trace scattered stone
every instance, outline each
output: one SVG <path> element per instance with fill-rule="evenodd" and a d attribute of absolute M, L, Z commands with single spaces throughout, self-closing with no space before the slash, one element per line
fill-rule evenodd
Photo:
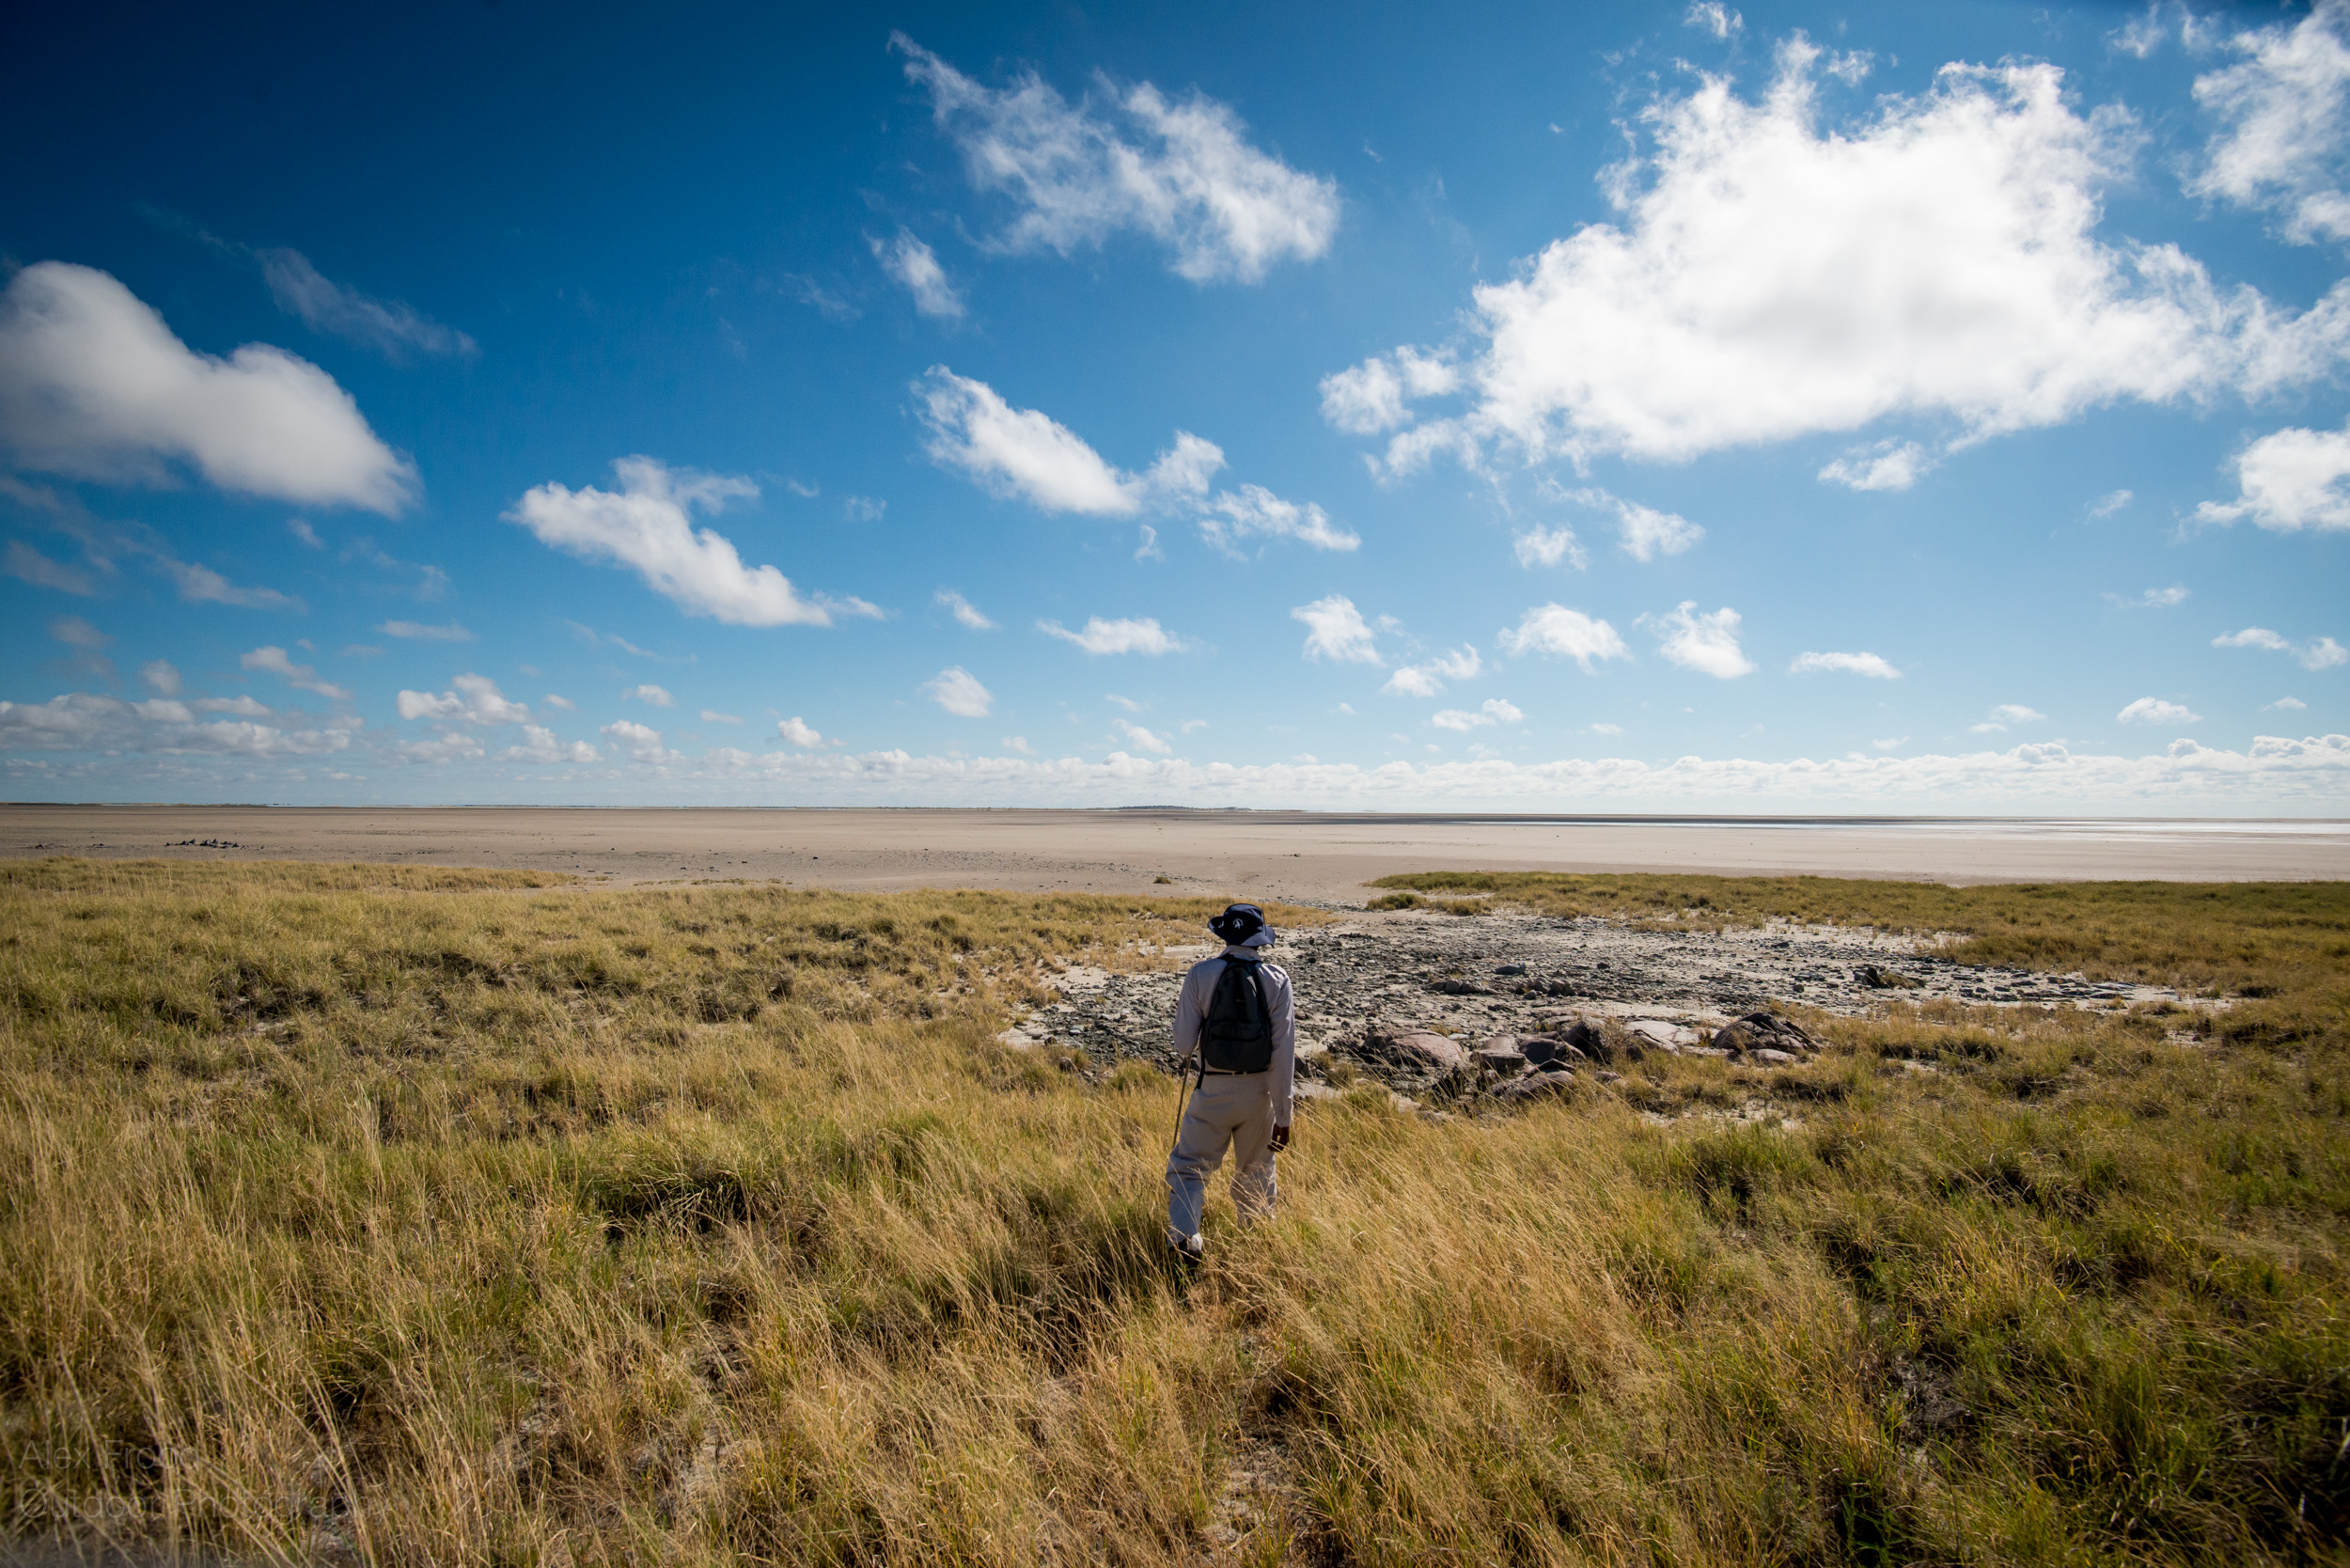
<path fill-rule="evenodd" d="M 1574 1082 L 1574 1074 L 1561 1070 L 1557 1072 L 1537 1071 L 1501 1086 L 1495 1090 L 1495 1097 L 1506 1102 L 1522 1103 L 1562 1093 Z"/>
<path fill-rule="evenodd" d="M 1768 1010 L 1793 996 L 1822 1014 L 1861 1015 L 1886 1007 L 1888 989 L 1904 1003 L 1963 999 L 1968 1008 L 2167 1005 L 2199 1011 L 2217 1006 L 2167 989 L 1957 963 L 1928 939 L 1778 924 L 1764 930 L 1642 929 L 1596 917 L 1560 918 L 1496 911 L 1474 922 L 1407 911 L 1385 916 L 1345 912 L 1339 926 L 1284 931 L 1275 954 L 1297 984 L 1300 1075 L 1320 1076 L 1343 1058 L 1382 1088 L 1428 1100 L 1529 1077 L 1562 1079 L 1566 1072 L 1528 1073 L 1545 1062 L 1572 1072 L 1619 1071 L 1653 1054 L 1722 1056 L 1762 1064 L 1765 1049 L 1806 1061 L 1818 1051 L 1814 1041 Z M 1178 943 L 1140 956 L 1166 968 L 1116 974 L 1085 964 L 1044 976 L 1060 998 L 1020 1019 L 1006 1044 L 1081 1049 L 1094 1073 L 1136 1058 L 1175 1067 L 1169 1028 L 1182 969 L 1213 949 Z M 1919 980 L 1913 988 L 1866 984 L 1868 971 Z M 1433 1053 L 1396 1047 L 1408 1035 L 1435 1040 Z"/>
<path fill-rule="evenodd" d="M 1767 1012 L 1751 1012 L 1714 1034 L 1712 1044 L 1732 1056 L 1766 1049 L 1790 1054 L 1817 1051 L 1817 1043 L 1791 1020 Z"/>
<path fill-rule="evenodd" d="M 1374 1033 L 1366 1036 L 1365 1044 L 1376 1054 L 1403 1059 L 1404 1064 L 1444 1073 L 1458 1071 L 1470 1065 L 1469 1052 L 1450 1039 L 1432 1033 L 1414 1033 L 1389 1037 Z"/>
<path fill-rule="evenodd" d="M 1855 970 L 1855 979 L 1862 986 L 1872 989 L 1914 989 L 1919 987 L 1924 983 L 1917 978 L 1871 964 L 1864 964 Z"/>
<path fill-rule="evenodd" d="M 1798 1065 L 1800 1058 L 1787 1052 L 1772 1048 L 1762 1047 L 1750 1050 L 1746 1054 L 1749 1061 L 1767 1066 L 1781 1067 Z"/>
<path fill-rule="evenodd" d="M 1649 1043 L 1671 1052 L 1699 1043 L 1697 1030 L 1667 1021 L 1654 1019 L 1637 1019 L 1626 1022 L 1625 1028 L 1627 1034 L 1641 1037 Z"/>

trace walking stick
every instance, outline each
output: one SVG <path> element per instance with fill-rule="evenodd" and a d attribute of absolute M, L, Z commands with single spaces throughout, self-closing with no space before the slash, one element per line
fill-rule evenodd
<path fill-rule="evenodd" d="M 1180 1142 L 1181 1129 L 1189 1096 L 1195 1085 L 1186 1059 L 1178 1063 L 1179 1093 L 1178 1110 L 1170 1148 Z M 1200 1065 L 1204 1070 L 1204 1057 L 1202 1052 Z"/>

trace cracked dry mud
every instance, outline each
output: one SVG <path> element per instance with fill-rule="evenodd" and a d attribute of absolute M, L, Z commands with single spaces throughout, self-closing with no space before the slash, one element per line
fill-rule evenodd
<path fill-rule="evenodd" d="M 1848 1016 L 1892 999 L 1989 1007 L 2195 1004 L 2165 988 L 1957 963 L 1939 954 L 1937 938 L 1782 923 L 1725 931 L 1647 929 L 1622 921 L 1497 913 L 1470 917 L 1352 912 L 1335 925 L 1283 933 L 1273 955 L 1292 975 L 1297 999 L 1300 1095 L 1313 1096 L 1340 1061 L 1403 1094 L 1503 1089 L 1516 1070 L 1505 1054 L 1528 1038 L 1554 1037 L 1581 1021 L 1634 1050 L 1722 1055 L 1711 1036 L 1743 1015 L 1792 1005 Z M 1126 974 L 1076 964 L 1052 977 L 1060 999 L 1025 1016 L 1000 1037 L 1014 1047 L 1057 1044 L 1078 1049 L 1096 1066 L 1140 1058 L 1172 1071 L 1171 1018 L 1183 969 L 1218 949 L 1206 945 L 1145 951 L 1162 968 Z M 1382 1043 L 1413 1034 L 1442 1034 L 1465 1046 L 1498 1051 L 1481 1074 L 1453 1074 Z M 1748 1065 L 1784 1066 L 1764 1052 Z"/>

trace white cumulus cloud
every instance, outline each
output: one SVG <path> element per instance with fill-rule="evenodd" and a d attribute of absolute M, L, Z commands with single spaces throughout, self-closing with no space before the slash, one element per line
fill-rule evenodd
<path fill-rule="evenodd" d="M 1208 503 L 1200 523 L 1201 532 L 1213 546 L 1237 556 L 1239 541 L 1252 536 L 1294 539 L 1320 550 L 1354 551 L 1361 541 L 1353 530 L 1333 524 L 1320 505 L 1292 503 L 1256 484 L 1245 484 L 1236 492 L 1220 492 Z"/>
<path fill-rule="evenodd" d="M 530 715 L 526 705 L 506 698 L 493 679 L 468 672 L 453 678 L 450 689 L 438 695 L 403 689 L 397 694 L 397 708 L 401 719 L 459 719 L 479 725 L 501 725 L 525 722 Z"/>
<path fill-rule="evenodd" d="M 1660 636 L 1660 651 L 1668 661 L 1683 667 L 1719 679 L 1734 679 L 1752 672 L 1756 666 L 1744 655 L 1736 635 L 1741 618 L 1736 610 L 1726 607 L 1708 613 L 1696 615 L 1696 601 L 1684 601 L 1673 611 L 1661 616 L 1640 618 Z"/>
<path fill-rule="evenodd" d="M 1593 661 L 1631 657 L 1629 649 L 1609 622 L 1553 603 L 1527 609 L 1517 628 L 1503 630 L 1497 637 L 1505 652 L 1515 656 L 1534 651 L 1574 659 L 1586 672 L 1591 671 Z"/>
<path fill-rule="evenodd" d="M 2342 0 L 2321 0 L 2298 24 L 2239 32 L 2227 44 L 2246 59 L 2195 78 L 2193 95 L 2219 121 L 2201 166 L 2187 182 L 2190 193 L 2283 214 L 2285 237 L 2296 243 L 2350 239 L 2350 196 L 2344 194 L 2345 142 L 2350 142 L 2350 7 Z"/>
<path fill-rule="evenodd" d="M 776 731 L 779 737 L 801 748 L 817 748 L 827 745 L 825 737 L 796 714 L 778 721 Z"/>
<path fill-rule="evenodd" d="M 2350 650 L 2346 650 L 2330 635 L 2321 636 L 2305 645 L 2297 645 L 2272 630 L 2256 626 L 2213 637 L 2212 646 L 2221 648 L 2252 648 L 2285 653 L 2296 660 L 2304 668 L 2313 671 L 2338 666 L 2350 662 Z"/>
<path fill-rule="evenodd" d="M 920 690 L 949 713 L 965 717 L 986 717 L 992 710 L 993 696 L 978 679 L 960 666 L 950 666 L 922 685 Z"/>
<path fill-rule="evenodd" d="M 792 624 L 831 625 L 834 613 L 879 616 L 874 607 L 854 598 L 838 602 L 806 597 L 773 565 L 745 568 L 733 542 L 712 528 L 694 526 L 693 512 L 716 510 L 731 500 L 755 497 L 759 489 L 750 479 L 671 468 L 656 460 L 636 455 L 612 463 L 620 487 L 616 493 L 583 485 L 576 493 L 556 482 L 544 483 L 527 492 L 506 518 L 530 530 L 541 542 L 590 561 L 607 561 L 634 569 L 650 586 L 691 615 L 706 615 L 729 624 L 763 626 Z"/>
<path fill-rule="evenodd" d="M 1465 681 L 1479 674 L 1481 668 L 1481 658 L 1474 645 L 1464 646 L 1421 662 L 1398 667 L 1381 689 L 1386 693 L 1423 698 L 1435 696 L 1449 681 Z"/>
<path fill-rule="evenodd" d="M 600 732 L 634 762 L 659 764 L 680 760 L 682 755 L 665 748 L 661 732 L 650 728 L 629 720 L 619 720 L 602 727 Z"/>
<path fill-rule="evenodd" d="M 1921 446 L 1914 441 L 1888 442 L 1850 451 L 1823 467 L 1816 477 L 1822 482 L 1839 484 L 1857 492 L 1896 492 L 1908 490 L 1934 465 Z"/>
<path fill-rule="evenodd" d="M 1476 711 L 1446 710 L 1433 714 L 1430 721 L 1434 727 L 1464 732 L 1481 727 L 1519 723 L 1524 719 L 1523 712 L 1506 699 L 1490 698 Z"/>
<path fill-rule="evenodd" d="M 1291 609 L 1291 617 L 1308 626 L 1303 656 L 1312 660 L 1381 666 L 1385 663 L 1376 650 L 1373 631 L 1349 598 L 1339 594 L 1332 594 L 1310 604 Z"/>
<path fill-rule="evenodd" d="M 1476 353 L 1461 365 L 1465 410 L 1398 432 L 1387 447 L 1386 471 L 1404 472 L 1436 453 L 1513 449 L 1530 461 L 1617 454 L 1660 461 L 1917 417 L 1947 425 L 1957 443 L 2061 423 L 2101 403 L 2263 392 L 2330 373 L 2350 333 L 2350 282 L 2302 317 L 2281 314 L 2252 289 L 2224 290 L 2177 247 L 2099 239 L 2102 191 L 2127 172 L 2134 123 L 2118 108 L 2076 113 L 2054 65 L 1945 66 L 1927 93 L 1880 96 L 1863 118 L 1830 123 L 1819 101 L 1820 51 L 1798 37 L 1782 47 L 1775 81 L 1752 102 L 1717 75 L 1642 114 L 1653 141 L 1607 177 L 1620 222 L 1591 224 L 1544 248 L 1512 277 L 1474 290 Z M 1888 486 L 1917 472 L 1891 448 L 1845 463 L 1844 480 Z M 1358 397 L 1337 410 L 1357 426 L 1374 422 Z"/>
<path fill-rule="evenodd" d="M 184 463 L 223 490 L 314 505 L 342 505 L 393 515 L 410 504 L 417 485 L 415 469 L 376 437 L 349 394 L 317 366 L 272 346 L 247 343 L 225 358 L 191 352 L 154 311 L 110 274 L 87 267 L 48 260 L 23 269 L 0 294 L 0 444 L 26 467 L 86 478 L 166 483 L 171 463 Z"/>
<path fill-rule="evenodd" d="M 1578 570 L 1587 569 L 1589 562 L 1574 530 L 1563 525 L 1554 528 L 1537 525 L 1529 529 L 1512 535 L 1513 553 L 1520 568 L 1555 567 L 1565 560 Z"/>
<path fill-rule="evenodd" d="M 1649 562 L 1658 556 L 1671 556 L 1686 552 L 1704 538 L 1704 529 L 1683 517 L 1628 501 L 1617 500 L 1621 547 L 1637 561 Z"/>
<path fill-rule="evenodd" d="M 1798 655 L 1790 665 L 1788 673 L 1799 675 L 1825 673 L 1849 673 L 1875 679 L 1901 679 L 1902 671 L 1874 652 L 1807 651 Z"/>
<path fill-rule="evenodd" d="M 942 320 L 961 319 L 965 313 L 965 305 L 930 245 L 902 227 L 893 240 L 870 239 L 871 250 L 886 274 L 909 291 L 920 314 Z"/>
<path fill-rule="evenodd" d="M 702 709 L 698 715 L 703 722 L 721 724 L 730 726 L 739 726 L 744 722 L 742 717 L 709 709 Z"/>
<path fill-rule="evenodd" d="M 1131 516 L 1159 498 L 1204 495 L 1212 476 L 1225 464 L 1220 447 L 1186 431 L 1176 431 L 1175 444 L 1143 475 L 1127 474 L 1110 464 L 1078 435 L 1039 410 L 1013 408 L 989 385 L 935 365 L 914 385 L 921 417 L 931 432 L 926 450 L 936 463 L 961 470 L 992 494 L 1024 499 L 1046 510 L 1105 516 Z"/>
<path fill-rule="evenodd" d="M 183 685 L 181 674 L 169 661 L 159 658 L 143 664 L 140 669 L 141 682 L 158 697 L 170 698 L 180 696 Z"/>
<path fill-rule="evenodd" d="M 2233 462 L 2241 494 L 2234 503 L 2203 502 L 2196 510 L 2199 520 L 2227 525 L 2247 517 L 2262 528 L 2282 532 L 2304 530 L 2335 531 L 2350 528 L 2350 426 L 2340 431 L 2287 428 L 2253 441 Z"/>
<path fill-rule="evenodd" d="M 1073 632 L 1052 620 L 1039 620 L 1036 629 L 1055 638 L 1065 641 L 1094 656 L 1134 653 L 1154 656 L 1183 652 L 1192 646 L 1186 639 L 1167 632 L 1155 618 L 1110 619 L 1090 616 L 1083 628 Z"/>
<path fill-rule="evenodd" d="M 639 700 L 649 705 L 666 708 L 674 706 L 675 699 L 673 694 L 658 684 L 647 682 L 638 684 L 622 692 L 621 700 Z"/>
<path fill-rule="evenodd" d="M 1405 346 L 1386 356 L 1375 355 L 1357 366 L 1325 376 L 1320 384 L 1324 416 L 1334 427 L 1350 433 L 1374 434 L 1408 422 L 1412 416 L 1407 405 L 1411 400 L 1451 394 L 1461 386 L 1460 369 L 1446 358 Z"/>
<path fill-rule="evenodd" d="M 1247 143 L 1246 128 L 1230 108 L 1196 92 L 1173 102 L 1148 82 L 1120 91 L 1100 83 L 1106 102 L 1098 107 L 1090 96 L 1072 104 L 1032 72 L 1023 72 L 1007 90 L 988 89 L 897 32 L 890 46 L 905 56 L 907 77 L 929 91 L 937 123 L 959 145 L 973 186 L 1008 195 L 1018 213 L 996 243 L 1012 252 L 1047 248 L 1064 255 L 1128 229 L 1148 234 L 1173 251 L 1173 270 L 1198 284 L 1230 278 L 1254 283 L 1277 261 L 1315 259 L 1327 252 L 1340 211 L 1335 182 L 1301 173 Z"/>
<path fill-rule="evenodd" d="M 2167 724 L 2189 724 L 2200 722 L 2201 716 L 2183 705 L 2151 697 L 2144 697 L 2130 702 L 2116 714 L 2117 721 L 2126 723 Z"/>
<path fill-rule="evenodd" d="M 550 729 L 537 725 L 525 725 L 523 729 L 524 743 L 508 748 L 502 755 L 509 760 L 546 763 L 585 763 L 599 760 L 599 753 L 592 744 L 585 742 L 563 743 Z"/>

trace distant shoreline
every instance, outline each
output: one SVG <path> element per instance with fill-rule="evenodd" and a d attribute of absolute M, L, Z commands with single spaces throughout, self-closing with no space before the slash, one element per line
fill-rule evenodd
<path fill-rule="evenodd" d="M 867 890 L 966 886 L 1011 891 L 1245 896 L 1359 905 L 1381 875 L 1447 870 L 1818 876 L 1969 883 L 2110 880 L 2218 881 L 2350 880 L 2350 820 L 2255 818 L 1920 817 L 1593 813 L 1330 812 L 1182 808 L 666 808 L 79 806 L 0 805 L 0 860 L 47 856 L 291 860 L 538 870 L 632 886 L 735 881 Z"/>
<path fill-rule="evenodd" d="M 775 805 L 611 806 L 574 804 L 451 803 L 420 805 L 287 805 L 258 803 L 0 801 L 0 810 L 216 810 L 321 813 L 575 812 L 618 815 L 635 813 L 691 815 L 881 812 L 893 814 L 985 817 L 1050 816 L 1113 818 L 1246 819 L 1402 824 L 1468 823 L 1472 824 L 1907 828 L 1982 825 L 2007 827 L 2109 825 L 2192 828 L 2274 827 L 2350 832 L 2350 817 L 2243 817 L 2130 816 L 2086 814 L 2012 815 L 1962 813 L 1904 815 L 1699 812 L 1670 813 L 1408 811 L 1333 811 L 1281 808 L 1208 808 L 1167 805 L 1104 807 L 955 807 L 888 805 L 837 806 Z"/>

